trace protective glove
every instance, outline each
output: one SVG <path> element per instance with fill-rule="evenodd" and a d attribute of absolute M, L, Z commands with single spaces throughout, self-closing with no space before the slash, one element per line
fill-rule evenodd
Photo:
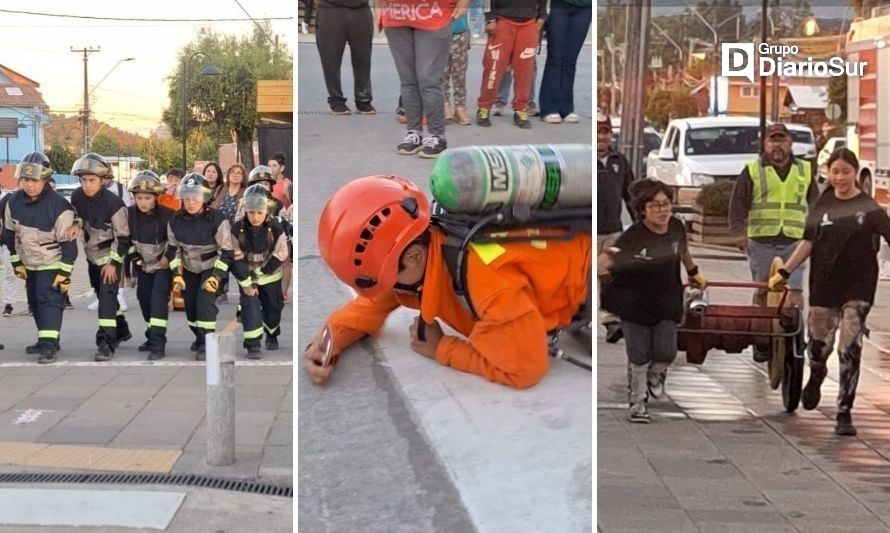
<path fill-rule="evenodd" d="M 51 286 L 62 294 L 67 294 L 69 290 L 71 281 L 69 273 L 59 271 L 54 278 Z"/>
<path fill-rule="evenodd" d="M 14 261 L 10 263 L 13 268 L 15 275 L 19 278 L 23 280 L 27 280 L 28 275 L 27 270 L 24 266 L 21 261 Z"/>
<path fill-rule="evenodd" d="M 215 293 L 219 290 L 220 281 L 218 277 L 212 275 L 206 279 L 202 286 L 203 290 L 209 293 Z"/>
<path fill-rule="evenodd" d="M 790 276 L 789 272 L 783 268 L 780 268 L 774 275 L 769 278 L 768 282 L 768 286 L 769 290 L 781 290 L 784 285 Z"/>
<path fill-rule="evenodd" d="M 180 291 L 180 292 L 184 290 L 186 286 L 184 279 L 181 274 L 178 274 L 173 277 L 173 290 L 176 291 Z"/>
<path fill-rule="evenodd" d="M 687 271 L 688 279 L 700 288 L 703 289 L 707 287 L 707 280 L 700 271 L 699 267 L 696 266 L 691 269 Z"/>

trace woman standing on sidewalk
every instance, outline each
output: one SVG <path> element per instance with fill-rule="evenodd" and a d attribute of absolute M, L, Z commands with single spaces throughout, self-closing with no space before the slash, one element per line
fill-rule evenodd
<path fill-rule="evenodd" d="M 650 419 L 646 403 L 650 395 L 659 399 L 663 394 L 667 370 L 677 355 L 677 325 L 683 317 L 683 286 L 680 273 L 680 263 L 685 266 L 689 282 L 703 288 L 707 282 L 695 264 L 687 246 L 687 237 L 683 222 L 672 215 L 673 190 L 658 180 L 645 179 L 635 183 L 631 189 L 631 205 L 638 220 L 620 236 L 611 248 L 599 256 L 599 269 L 610 273 L 612 278 L 604 283 L 601 298 L 603 307 L 621 318 L 628 358 L 629 418 L 631 422 L 648 423 Z"/>
<path fill-rule="evenodd" d="M 851 416 L 859 375 L 863 335 L 867 334 L 866 319 L 874 300 L 878 276 L 877 252 L 880 235 L 890 244 L 890 217 L 870 196 L 859 189 L 857 183 L 859 163 L 852 151 L 842 148 L 832 153 L 828 161 L 829 185 L 808 215 L 804 236 L 785 266 L 769 280 L 770 289 L 782 285 L 806 259 L 810 257 L 809 296 L 809 314 L 808 318 L 810 377 L 802 395 L 802 406 L 808 410 L 816 409 L 821 399 L 820 387 L 827 373 L 826 361 L 834 346 L 836 332 L 840 329 L 839 350 L 840 372 L 836 434 L 849 436 L 857 434 Z"/>
<path fill-rule="evenodd" d="M 592 0 L 551 0 L 549 16 L 545 28 L 547 36 L 547 56 L 539 94 L 540 113 L 544 122 L 556 124 L 564 121 L 568 123 L 578 123 L 579 117 L 574 110 L 574 97 L 573 90 L 577 60 L 590 27 L 592 18 Z"/>
<path fill-rule="evenodd" d="M 416 154 L 424 158 L 435 158 L 448 147 L 445 138 L 445 98 L 443 86 L 443 74 L 447 66 L 452 38 L 452 20 L 461 18 L 467 11 L 470 0 L 375 0 L 378 16 L 378 28 L 385 32 L 390 50 L 400 79 L 402 104 L 407 118 L 407 135 L 397 149 L 398 153 L 404 155 Z M 422 121 L 424 114 L 427 118 L 429 135 L 424 138 Z"/>
<path fill-rule="evenodd" d="M 228 170 L 221 191 L 211 205 L 212 208 L 220 211 L 225 217 L 229 221 L 230 225 L 234 223 L 237 210 L 245 189 L 246 189 L 246 178 L 247 172 L 245 167 L 239 163 L 234 163 Z M 223 279 L 217 299 L 217 303 L 227 303 L 228 273 L 225 278 Z"/>

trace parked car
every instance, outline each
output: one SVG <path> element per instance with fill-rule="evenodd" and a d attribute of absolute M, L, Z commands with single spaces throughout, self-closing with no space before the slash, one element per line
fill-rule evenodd
<path fill-rule="evenodd" d="M 71 196 L 74 190 L 80 187 L 80 185 L 70 184 L 62 184 L 56 186 L 56 191 L 70 201 Z"/>
<path fill-rule="evenodd" d="M 846 147 L 846 137 L 832 137 L 827 140 L 820 151 L 817 158 L 818 176 L 818 181 L 821 189 L 823 184 L 827 184 L 828 173 L 827 162 L 831 154 L 837 149 Z"/>
<path fill-rule="evenodd" d="M 750 117 L 698 117 L 672 120 L 668 125 L 660 148 L 648 153 L 647 177 L 657 179 L 676 188 L 675 212 L 686 220 L 691 220 L 694 202 L 701 187 L 720 179 L 736 179 L 746 164 L 759 156 L 759 119 Z"/>
<path fill-rule="evenodd" d="M 647 155 L 650 151 L 658 149 L 662 142 L 662 136 L 655 128 L 648 124 L 644 124 L 643 141 L 644 146 L 640 156 L 640 176 L 646 176 L 647 168 Z M 611 120 L 612 124 L 612 147 L 614 151 L 619 151 L 619 140 L 621 128 L 621 119 L 613 117 Z"/>
<path fill-rule="evenodd" d="M 816 143 L 814 134 L 811 128 L 808 126 L 797 124 L 786 124 L 792 138 L 792 152 L 795 157 L 804 159 L 815 163 L 816 155 Z"/>

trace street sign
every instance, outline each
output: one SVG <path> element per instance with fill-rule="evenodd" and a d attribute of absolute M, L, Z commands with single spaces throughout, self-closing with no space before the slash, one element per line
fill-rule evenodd
<path fill-rule="evenodd" d="M 18 138 L 18 120 L 15 118 L 0 118 L 0 138 Z"/>
<path fill-rule="evenodd" d="M 826 107 L 825 112 L 825 116 L 830 120 L 836 120 L 840 118 L 842 111 L 839 105 L 835 103 L 831 103 Z"/>

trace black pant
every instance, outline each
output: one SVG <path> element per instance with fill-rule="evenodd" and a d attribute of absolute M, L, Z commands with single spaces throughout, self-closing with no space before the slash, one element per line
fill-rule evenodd
<path fill-rule="evenodd" d="M 119 287 L 119 283 L 122 271 L 121 266 L 117 267 L 117 279 L 114 283 L 108 284 L 102 279 L 101 272 L 103 266 L 88 263 L 88 272 L 91 284 L 97 296 L 99 304 L 98 311 L 98 327 L 96 335 L 96 343 L 99 348 L 107 348 L 113 352 L 118 347 L 119 339 L 129 336 L 130 332 L 128 325 L 123 313 L 119 308 L 119 303 L 117 298 Z"/>
<path fill-rule="evenodd" d="M 264 331 L 267 337 L 274 339 L 280 334 L 280 325 L 282 310 L 284 305 L 281 281 L 279 280 L 268 284 L 258 286 L 258 295 L 250 297 L 245 295 L 242 288 L 240 301 L 242 322 L 244 333 L 243 345 L 245 348 L 258 347 Z"/>
<path fill-rule="evenodd" d="M 145 334 L 150 350 L 165 350 L 169 303 L 172 286 L 172 277 L 170 269 L 160 269 L 150 273 L 146 273 L 139 269 L 138 274 L 137 297 L 143 317 L 147 325 Z"/>
<path fill-rule="evenodd" d="M 33 316 L 37 329 L 38 344 L 39 348 L 59 349 L 59 340 L 62 323 L 63 311 L 65 307 L 65 297 L 56 289 L 51 286 L 56 274 L 57 270 L 47 270 L 41 271 L 27 270 L 26 291 L 29 308 L 33 309 Z"/>
<path fill-rule="evenodd" d="M 373 30 L 373 19 L 370 7 L 354 8 L 346 8 L 323 5 L 318 9 L 317 20 L 316 41 L 321 61 L 328 94 L 328 103 L 332 105 L 346 102 L 342 92 L 340 72 L 345 45 L 349 43 L 354 82 L 354 94 L 356 103 L 370 103 L 372 99 L 371 82 L 371 61 Z"/>
<path fill-rule="evenodd" d="M 210 293 L 202 289 L 203 284 L 213 272 L 212 268 L 199 273 L 193 273 L 187 270 L 183 272 L 183 278 L 185 282 L 184 298 L 186 315 L 189 327 L 195 335 L 196 341 L 200 346 L 205 344 L 206 334 L 215 332 L 218 309 L 215 303 L 218 293 Z"/>

